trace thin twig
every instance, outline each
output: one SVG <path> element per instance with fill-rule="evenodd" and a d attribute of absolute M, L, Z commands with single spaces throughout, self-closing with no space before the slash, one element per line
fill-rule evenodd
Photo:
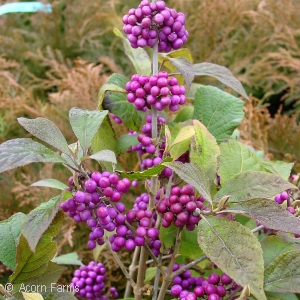
<path fill-rule="evenodd" d="M 134 251 L 134 252 L 131 265 L 129 267 L 129 275 L 130 275 L 132 279 L 137 267 L 139 254 L 140 252 L 140 247 L 136 247 Z M 126 288 L 124 294 L 124 298 L 129 298 L 131 294 L 132 288 L 132 287 L 129 281 L 127 281 Z"/>
<path fill-rule="evenodd" d="M 261 225 L 251 230 L 253 234 L 254 233 L 257 232 L 261 230 L 266 226 L 263 225 Z"/>

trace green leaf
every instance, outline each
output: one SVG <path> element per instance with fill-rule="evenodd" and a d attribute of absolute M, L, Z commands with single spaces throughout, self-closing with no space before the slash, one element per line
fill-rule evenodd
<path fill-rule="evenodd" d="M 285 293 L 276 293 L 266 292 L 267 299 L 270 300 L 298 300 L 298 298 L 295 294 Z"/>
<path fill-rule="evenodd" d="M 289 177 L 291 173 L 294 163 L 289 163 L 282 161 L 261 161 L 262 166 L 269 172 L 273 174 L 281 176 L 283 179 L 288 180 Z"/>
<path fill-rule="evenodd" d="M 173 246 L 174 246 L 174 244 L 178 228 L 172 222 L 171 226 L 170 226 L 167 228 L 161 226 L 160 231 L 159 238 L 166 249 L 167 247 L 167 249 Z"/>
<path fill-rule="evenodd" d="M 115 133 L 108 118 L 109 117 L 106 117 L 103 122 L 101 127 L 100 127 L 93 140 L 91 146 L 93 153 L 96 153 L 102 150 L 110 150 L 116 153 L 117 151 L 117 141 L 115 135 Z M 108 171 L 112 171 L 112 167 L 111 163 L 107 163 L 103 162 L 102 163 Z"/>
<path fill-rule="evenodd" d="M 140 172 L 125 172 L 117 171 L 120 175 L 121 177 L 130 179 L 131 180 L 142 179 L 146 179 L 151 177 L 156 176 L 161 173 L 161 171 L 166 167 L 162 164 L 164 163 L 172 161 L 172 158 L 168 157 L 166 157 L 161 163 L 153 167 L 149 168 L 144 171 Z"/>
<path fill-rule="evenodd" d="M 58 284 L 58 289 L 57 287 L 56 291 L 52 292 L 46 296 L 45 300 L 76 300 L 79 299 L 75 297 L 73 293 L 74 292 L 68 292 L 66 288 L 65 287 L 67 286 L 59 285 Z M 75 289 L 73 289 L 74 291 L 75 293 Z"/>
<path fill-rule="evenodd" d="M 51 121 L 47 119 L 39 117 L 35 119 L 28 119 L 23 117 L 17 119 L 20 124 L 29 132 L 36 137 L 54 147 L 62 152 L 66 154 L 71 154 L 68 148 L 68 144 L 65 138 L 57 126 Z"/>
<path fill-rule="evenodd" d="M 144 279 L 145 283 L 150 283 L 152 279 L 156 276 L 157 267 L 149 267 L 146 269 L 145 280 Z"/>
<path fill-rule="evenodd" d="M 131 61 L 137 73 L 141 75 L 150 75 L 151 73 L 151 61 L 148 54 L 147 53 L 144 49 L 140 48 L 135 49 L 131 47 L 131 46 L 127 38 L 125 38 L 118 28 L 114 28 L 113 33 L 114 31 L 114 34 L 122 39 L 125 52 Z"/>
<path fill-rule="evenodd" d="M 298 248 L 293 241 L 288 239 L 283 236 L 279 235 L 271 235 L 273 236 L 268 236 L 264 239 L 261 242 L 261 246 L 263 251 L 263 255 L 265 268 L 280 255 L 289 251 L 294 250 Z"/>
<path fill-rule="evenodd" d="M 169 147 L 170 147 L 170 154 L 171 156 L 174 160 L 178 158 L 184 153 L 189 150 L 191 138 L 195 133 L 192 121 L 187 121 L 185 122 L 176 124 L 172 130 L 171 135 L 171 139 Z"/>
<path fill-rule="evenodd" d="M 72 108 L 69 112 L 69 116 L 70 122 L 72 129 L 78 140 L 83 150 L 84 155 L 86 153 L 95 135 L 102 123 L 104 119 L 108 113 L 108 111 L 104 111 L 94 110 L 92 111 L 88 110 L 84 110 L 77 108 Z"/>
<path fill-rule="evenodd" d="M 127 149 L 129 149 L 131 146 L 139 144 L 138 140 L 137 139 L 137 134 L 130 135 L 126 134 L 123 134 L 118 140 L 117 148 L 118 152 L 125 153 Z"/>
<path fill-rule="evenodd" d="M 198 244 L 197 237 L 197 230 L 189 231 L 184 227 L 183 231 L 182 232 L 181 240 L 179 250 L 180 255 L 181 255 L 191 260 L 197 259 L 198 258 L 202 256 L 204 256 L 204 254 L 201 248 L 200 249 Z"/>
<path fill-rule="evenodd" d="M 231 136 L 235 128 L 240 124 L 244 117 L 243 106 L 244 102 L 241 100 L 217 88 L 209 86 L 204 86 L 197 90 L 195 95 L 194 106 L 194 119 L 198 119 L 206 126 L 209 131 L 216 139 L 218 143 Z"/>
<path fill-rule="evenodd" d="M 192 119 L 193 117 L 194 111 L 194 107 L 192 106 L 185 106 L 178 112 L 173 122 L 178 123 L 187 121 Z"/>
<path fill-rule="evenodd" d="M 56 216 L 53 220 L 50 227 L 46 230 L 39 240 L 34 253 L 32 250 L 31 251 L 29 244 L 23 235 L 21 235 L 17 249 L 17 253 L 16 258 L 17 262 L 17 266 L 13 274 L 10 276 L 9 281 L 14 284 L 20 284 L 32 281 L 36 279 L 45 274 L 47 270 L 49 261 L 52 259 L 56 252 L 57 248 L 57 243 L 51 240 L 57 235 L 60 230 L 62 224 L 63 216 L 63 212 L 59 211 Z"/>
<path fill-rule="evenodd" d="M 229 196 L 230 194 L 229 202 L 240 202 L 255 199 L 259 199 L 270 198 L 288 189 L 297 188 L 293 184 L 276 175 L 265 172 L 253 171 L 246 171 L 238 174 L 225 184 L 222 187 L 214 196 L 214 202 L 218 202 L 225 196 Z"/>
<path fill-rule="evenodd" d="M 117 164 L 117 161 L 116 156 L 114 152 L 110 150 L 102 150 L 88 157 L 89 159 L 93 159 L 98 161 L 101 162 L 109 162 L 113 164 Z"/>
<path fill-rule="evenodd" d="M 5 142 L 0 145 L 0 173 L 22 166 L 32 163 L 39 162 L 64 163 L 65 161 L 62 157 L 43 145 L 28 138 L 22 138 L 10 140 Z"/>
<path fill-rule="evenodd" d="M 193 66 L 189 59 L 185 57 L 179 57 L 173 58 L 171 57 L 167 54 L 159 54 L 165 58 L 177 69 L 184 79 L 186 84 L 188 86 L 193 82 L 194 78 Z"/>
<path fill-rule="evenodd" d="M 199 245 L 207 256 L 224 272 L 230 276 L 236 282 L 243 287 L 249 284 L 251 293 L 259 300 L 267 300 L 263 290 L 263 274 L 264 270 L 263 263 L 263 257 L 261 247 L 258 241 L 251 231 L 251 230 L 236 222 L 230 221 L 224 218 L 212 217 L 202 217 L 202 219 L 199 223 L 198 240 Z"/>
<path fill-rule="evenodd" d="M 246 99 L 249 100 L 249 98 L 241 83 L 234 77 L 230 70 L 223 66 L 218 65 L 212 63 L 204 62 L 202 63 L 194 64 L 193 67 L 193 71 L 196 77 L 197 76 L 210 76 L 214 77 L 221 82 L 229 87 L 236 92 L 241 95 Z"/>
<path fill-rule="evenodd" d="M 210 187 L 208 178 L 206 173 L 203 168 L 193 164 L 187 163 L 184 164 L 180 162 L 173 162 L 169 163 L 164 163 L 162 164 L 170 168 L 182 179 L 187 183 L 192 185 L 207 201 L 212 202 L 211 196 L 210 193 Z"/>
<path fill-rule="evenodd" d="M 15 270 L 16 264 L 16 256 L 17 244 L 18 244 L 21 232 L 21 224 L 22 220 L 26 215 L 20 212 L 13 215 L 8 219 L 0 222 L 0 238 L 1 242 L 0 253 L 0 261 L 13 271 Z"/>
<path fill-rule="evenodd" d="M 242 143 L 234 140 L 229 140 L 220 144 L 220 149 L 221 153 L 220 160 L 220 167 L 218 171 L 218 175 L 220 176 L 221 182 L 221 186 L 229 181 L 236 175 L 241 172 L 246 171 L 265 171 L 264 167 L 261 164 L 261 162 L 254 153 L 252 153 L 248 147 Z"/>
<path fill-rule="evenodd" d="M 264 287 L 265 291 L 287 293 L 300 293 L 300 250 L 298 249 L 286 252 L 280 255 L 269 264 L 265 270 Z"/>
<path fill-rule="evenodd" d="M 41 237 L 50 225 L 55 217 L 60 207 L 60 204 L 63 197 L 62 195 L 53 198 L 47 202 L 43 203 L 33 210 L 24 218 L 22 223 L 21 232 L 25 239 L 26 239 L 30 249 L 34 252 L 39 241 Z"/>
<path fill-rule="evenodd" d="M 57 291 L 57 287 L 55 285 L 58 280 L 62 274 L 66 269 L 65 267 L 61 266 L 58 265 L 50 261 L 49 261 L 48 265 L 44 274 L 40 276 L 35 279 L 29 279 L 17 284 L 14 284 L 14 297 L 24 299 L 20 297 L 20 292 L 28 290 L 37 291 L 44 294 L 51 294 L 56 292 Z M 59 299 L 69 299 L 69 298 L 62 298 L 62 297 Z M 62 293 L 61 291 L 61 296 L 63 296 Z M 55 298 L 51 298 L 52 300 Z M 75 298 L 71 298 L 70 299 L 74 299 Z"/>
<path fill-rule="evenodd" d="M 46 187 L 55 188 L 61 190 L 65 190 L 68 186 L 61 182 L 55 179 L 44 179 L 39 181 L 38 181 L 32 184 L 31 185 L 31 186 L 35 186 Z"/>
<path fill-rule="evenodd" d="M 193 123 L 194 123 L 195 137 L 191 141 L 190 158 L 190 162 L 203 168 L 205 171 L 209 180 L 210 184 L 212 184 L 216 178 L 219 157 L 220 155 L 220 150 L 215 138 L 214 137 L 200 121 L 194 120 Z"/>
<path fill-rule="evenodd" d="M 241 214 L 246 215 L 253 218 L 266 227 L 272 229 L 295 234 L 300 234 L 300 220 L 296 217 L 284 209 L 278 204 L 274 200 L 264 199 L 255 199 L 253 200 L 241 202 L 221 212 L 229 212 L 237 214 Z"/>
<path fill-rule="evenodd" d="M 126 83 L 129 82 L 127 78 L 119 74 L 114 73 L 110 77 L 107 85 L 104 85 L 100 90 L 98 98 L 99 98 L 99 108 L 103 107 L 103 108 L 108 110 L 112 113 L 119 117 L 126 125 L 126 126 L 135 131 L 139 131 L 141 123 L 144 118 L 144 112 L 136 110 L 132 103 L 128 102 L 126 96 L 127 92 L 124 88 Z M 109 86 L 114 86 L 114 90 L 120 92 L 109 92 Z"/>
<path fill-rule="evenodd" d="M 79 266 L 83 265 L 82 261 L 79 258 L 78 254 L 75 252 L 71 252 L 73 253 L 70 253 L 58 256 L 52 259 L 52 262 L 59 264 L 74 265 L 79 265 Z"/>

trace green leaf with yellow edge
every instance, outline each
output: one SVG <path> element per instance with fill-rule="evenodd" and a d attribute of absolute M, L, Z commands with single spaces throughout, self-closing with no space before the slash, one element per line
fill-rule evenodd
<path fill-rule="evenodd" d="M 156 176 L 161 173 L 161 171 L 166 167 L 162 164 L 165 163 L 173 161 L 171 157 L 166 157 L 161 163 L 156 166 L 149 168 L 144 171 L 138 172 L 125 172 L 117 171 L 121 177 L 131 179 L 129 180 L 146 179 L 155 176 Z"/>
<path fill-rule="evenodd" d="M 254 153 L 252 153 L 250 149 L 244 144 L 235 140 L 229 140 L 220 144 L 220 150 L 221 154 L 220 159 L 220 167 L 218 171 L 218 175 L 220 176 L 221 184 L 222 186 L 229 181 L 235 176 L 241 172 L 246 171 L 265 171 L 264 167 L 261 164 L 261 162 Z"/>
<path fill-rule="evenodd" d="M 270 173 L 257 171 L 246 171 L 238 174 L 225 184 L 221 188 L 215 195 L 213 201 L 218 202 L 225 196 L 230 196 L 228 202 L 241 202 L 250 200 L 255 199 L 259 199 L 270 198 L 288 189 L 297 189 L 297 187 L 285 180 L 281 177 Z"/>
<path fill-rule="evenodd" d="M 178 158 L 184 153 L 189 150 L 190 140 L 191 142 L 191 137 L 195 135 L 194 127 L 192 121 L 187 121 L 185 122 L 179 123 L 175 125 L 171 132 L 171 139 L 169 147 L 170 147 L 170 154 L 171 156 L 174 160 Z"/>
<path fill-rule="evenodd" d="M 187 183 L 192 185 L 207 201 L 212 202 L 212 199 L 210 193 L 210 186 L 208 178 L 206 173 L 204 169 L 201 167 L 194 164 L 188 163 L 184 163 L 173 161 L 175 162 L 166 163 L 168 162 L 166 162 L 162 164 L 170 168 L 182 179 Z"/>
<path fill-rule="evenodd" d="M 138 48 L 136 49 L 132 48 L 127 38 L 125 38 L 121 31 L 115 27 L 113 31 L 116 36 L 117 36 L 121 38 L 122 40 L 126 55 L 128 56 L 132 63 L 137 73 L 141 75 L 150 75 L 151 73 L 151 60 L 149 56 L 146 51 L 142 48 Z"/>
<path fill-rule="evenodd" d="M 269 264 L 265 269 L 264 286 L 265 291 L 284 293 L 300 293 L 300 250 L 298 249 L 286 252 L 280 255 Z"/>
<path fill-rule="evenodd" d="M 296 234 L 300 234 L 300 220 L 296 217 L 283 208 L 278 204 L 274 201 L 269 199 L 254 199 L 252 200 L 240 202 L 222 211 L 222 212 L 226 212 L 238 214 L 243 214 L 249 216 L 253 218 L 266 227 L 270 229 Z"/>
<path fill-rule="evenodd" d="M 203 86 L 197 90 L 195 94 L 194 105 L 194 114 L 193 119 L 196 119 L 200 121 L 206 126 L 209 131 L 216 139 L 218 143 L 222 142 L 225 139 L 230 137 L 234 131 L 244 118 L 244 113 L 243 108 L 244 102 L 238 98 L 235 97 L 215 87 L 209 86 Z"/>
<path fill-rule="evenodd" d="M 32 251 L 27 241 L 23 235 L 20 236 L 19 245 L 18 243 L 16 257 L 17 265 L 15 270 L 13 274 L 9 277 L 9 281 L 14 284 L 20 284 L 32 281 L 44 275 L 47 270 L 49 262 L 55 254 L 57 249 L 57 243 L 51 240 L 59 233 L 61 228 L 64 215 L 62 211 L 59 211 L 56 215 L 48 229 L 44 233 L 39 240 L 36 247 L 35 252 Z"/>
<path fill-rule="evenodd" d="M 243 287 L 249 284 L 251 293 L 257 300 L 267 300 L 263 290 L 264 265 L 262 251 L 259 241 L 257 239 L 249 229 L 237 222 L 230 221 L 225 218 L 220 218 L 212 216 L 208 217 L 202 217 L 198 227 L 198 242 L 203 251 L 221 270 L 227 274 L 236 282 Z"/>
<path fill-rule="evenodd" d="M 193 120 L 194 126 L 195 136 L 191 139 L 190 156 L 190 162 L 196 165 L 200 166 L 205 170 L 210 183 L 212 184 L 216 178 L 220 153 L 219 147 L 215 138 L 207 129 L 202 123 L 197 120 Z"/>
<path fill-rule="evenodd" d="M 10 269 L 14 272 L 16 265 L 16 245 L 18 244 L 21 232 L 21 226 L 22 220 L 27 216 L 20 212 L 13 215 L 8 219 L 0 222 L 0 238 L 1 242 L 0 253 L 0 261 Z"/>

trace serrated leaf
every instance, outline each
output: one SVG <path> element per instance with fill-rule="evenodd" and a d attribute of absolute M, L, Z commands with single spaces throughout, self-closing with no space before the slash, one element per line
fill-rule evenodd
<path fill-rule="evenodd" d="M 185 106 L 178 112 L 174 120 L 173 121 L 174 123 L 178 123 L 187 121 L 192 119 L 193 117 L 194 111 L 194 107 L 192 106 Z"/>
<path fill-rule="evenodd" d="M 169 163 L 164 163 L 162 164 L 170 168 L 182 179 L 187 183 L 191 184 L 207 201 L 212 202 L 211 196 L 210 193 L 210 187 L 208 178 L 206 173 L 203 168 L 193 164 L 187 163 L 184 164 L 180 162 L 173 162 Z"/>
<path fill-rule="evenodd" d="M 28 293 L 22 292 L 22 294 L 25 300 L 44 300 L 43 296 L 41 294 L 37 293 Z"/>
<path fill-rule="evenodd" d="M 263 252 L 264 264 L 265 268 L 280 255 L 287 252 L 292 250 L 296 250 L 299 246 L 297 247 L 293 241 L 287 239 L 283 236 L 277 235 L 271 235 L 273 236 L 268 236 L 261 241 L 261 245 Z"/>
<path fill-rule="evenodd" d="M 221 184 L 222 185 L 229 181 L 236 175 L 241 172 L 246 171 L 265 171 L 264 167 L 261 164 L 261 162 L 254 153 L 252 153 L 248 147 L 242 143 L 234 140 L 229 140 L 220 144 L 220 150 L 221 154 L 220 159 L 220 167 L 218 171 L 218 175 L 220 176 Z"/>
<path fill-rule="evenodd" d="M 210 76 L 214 77 L 221 82 L 229 87 L 236 92 L 241 95 L 246 99 L 249 100 L 249 98 L 241 83 L 234 77 L 230 70 L 223 66 L 218 65 L 212 63 L 204 62 L 202 63 L 194 64 L 193 67 L 193 71 L 196 77 L 197 76 Z"/>
<path fill-rule="evenodd" d="M 139 144 L 138 140 L 137 139 L 137 134 L 127 135 L 129 134 L 123 134 L 118 140 L 117 144 L 117 148 L 118 152 L 124 153 L 128 149 L 132 146 L 135 145 Z"/>
<path fill-rule="evenodd" d="M 36 246 L 39 241 L 41 237 L 50 225 L 55 217 L 60 207 L 60 205 L 63 195 L 60 195 L 53 198 L 47 202 L 43 203 L 29 213 L 23 220 L 21 230 L 22 235 L 23 235 L 32 251 L 34 253 Z"/>
<path fill-rule="evenodd" d="M 31 185 L 31 186 L 35 186 L 46 187 L 55 188 L 61 190 L 65 190 L 68 186 L 61 182 L 55 179 L 44 179 L 39 181 L 38 181 L 32 184 Z"/>
<path fill-rule="evenodd" d="M 108 93 L 105 99 L 106 99 L 105 103 L 102 103 L 103 107 L 107 107 L 109 111 L 117 116 L 124 122 L 126 126 L 135 131 L 139 131 L 140 127 L 145 115 L 145 113 L 141 111 L 137 111 L 132 104 L 128 102 L 126 97 L 127 91 L 125 90 L 126 94 L 114 93 Z M 122 75 L 114 73 L 110 77 L 108 81 L 109 84 L 114 84 L 124 88 L 126 84 L 129 80 Z"/>
<path fill-rule="evenodd" d="M 194 106 L 194 114 L 193 119 L 197 119 L 201 121 L 207 128 L 211 134 L 215 137 L 218 143 L 222 142 L 225 139 L 230 137 L 235 129 L 240 124 L 244 117 L 243 107 L 244 103 L 243 101 L 215 87 L 209 86 L 204 86 L 197 90 L 195 95 Z"/>
<path fill-rule="evenodd" d="M 75 252 L 71 252 L 73 253 L 64 254 L 56 257 L 52 259 L 52 262 L 59 264 L 75 265 L 79 265 L 79 266 L 83 265 L 82 261 L 79 258 L 78 254 Z"/>
<path fill-rule="evenodd" d="M 110 150 L 102 150 L 98 152 L 88 157 L 88 158 L 96 160 L 102 162 L 109 162 L 115 164 L 117 164 L 117 161 L 116 156 L 114 152 Z"/>
<path fill-rule="evenodd" d="M 195 134 L 194 139 L 193 137 L 191 141 L 190 154 L 190 162 L 203 168 L 206 173 L 210 183 L 212 184 L 216 178 L 217 171 L 218 167 L 218 162 L 220 154 L 220 150 L 216 140 L 202 123 L 196 120 L 193 120 Z"/>
<path fill-rule="evenodd" d="M 300 250 L 297 249 L 286 252 L 280 255 L 275 259 L 271 262 L 265 270 L 264 287 L 265 291 L 277 292 L 286 293 L 300 293 Z"/>
<path fill-rule="evenodd" d="M 238 174 L 225 184 L 221 188 L 214 196 L 214 202 L 218 202 L 222 197 L 230 195 L 229 202 L 240 202 L 254 199 L 258 199 L 270 198 L 288 189 L 295 188 L 297 187 L 285 180 L 281 177 L 270 173 L 265 172 L 253 171 L 246 171 Z"/>
<path fill-rule="evenodd" d="M 204 254 L 201 248 L 200 249 L 198 244 L 197 237 L 197 229 L 196 229 L 192 231 L 188 231 L 185 227 L 182 231 L 181 240 L 179 248 L 179 254 L 191 260 L 197 259 L 198 258 L 204 255 Z"/>
<path fill-rule="evenodd" d="M 10 140 L 5 142 L 0 145 L 0 173 L 22 166 L 32 163 L 39 162 L 64 163 L 65 161 L 62 157 L 50 149 L 39 143 L 34 141 L 29 138 L 22 138 Z"/>
<path fill-rule="evenodd" d="M 66 154 L 71 154 L 68 148 L 68 144 L 65 138 L 57 126 L 51 121 L 47 119 L 39 117 L 35 119 L 29 119 L 21 117 L 23 118 L 18 118 L 18 122 L 29 132 L 36 137 L 54 147 L 62 152 Z"/>
<path fill-rule="evenodd" d="M 291 173 L 294 163 L 290 163 L 282 161 L 261 161 L 262 166 L 269 172 L 273 174 L 275 174 L 280 176 L 287 181 Z"/>
<path fill-rule="evenodd" d="M 8 219 L 0 222 L 0 238 L 1 242 L 0 253 L 0 261 L 10 269 L 14 272 L 16 265 L 16 251 L 20 236 L 21 232 L 21 224 L 22 220 L 26 215 L 20 212 L 15 214 Z"/>
<path fill-rule="evenodd" d="M 239 214 L 243 214 L 253 218 L 266 227 L 272 229 L 295 234 L 300 234 L 300 220 L 296 217 L 284 209 L 278 204 L 275 201 L 267 199 L 255 199 L 253 200 L 241 202 L 229 208 L 224 210 L 224 212 L 229 212 Z"/>
<path fill-rule="evenodd" d="M 94 110 L 93 111 L 76 108 L 72 108 L 69 112 L 69 116 L 70 122 L 72 129 L 78 140 L 82 149 L 84 154 L 86 154 L 89 147 L 95 135 L 102 123 L 104 119 L 108 113 L 108 111 L 104 111 Z"/>
<path fill-rule="evenodd" d="M 137 49 L 132 48 L 128 40 L 123 35 L 120 31 L 120 30 L 116 28 L 115 27 L 113 31 L 116 36 L 122 38 L 123 44 L 125 51 L 126 55 L 128 56 L 132 63 L 137 73 L 141 75 L 150 75 L 151 73 L 151 61 L 149 56 L 145 50 L 141 48 L 137 48 Z"/>
<path fill-rule="evenodd" d="M 166 57 L 170 63 L 177 69 L 184 79 L 186 84 L 188 86 L 193 82 L 195 75 L 194 76 L 193 66 L 189 59 L 185 57 L 179 57 L 173 58 L 167 55 L 165 55 L 165 59 Z"/>
<path fill-rule="evenodd" d="M 172 158 L 168 157 L 166 157 L 161 163 L 153 167 L 149 168 L 144 171 L 138 172 L 122 172 L 118 171 L 121 177 L 130 179 L 131 180 L 142 179 L 146 179 L 151 177 L 156 176 L 161 173 L 161 172 L 165 167 L 163 164 L 163 163 L 172 161 Z"/>
<path fill-rule="evenodd" d="M 263 259 L 261 247 L 258 241 L 251 231 L 251 230 L 236 222 L 227 220 L 228 219 L 211 216 L 211 217 L 204 218 L 199 222 L 198 241 L 199 245 L 207 256 L 224 272 L 230 276 L 236 282 L 243 287 L 249 284 L 251 292 L 258 300 L 267 300 L 263 290 L 263 274 L 264 270 L 263 263 Z"/>
<path fill-rule="evenodd" d="M 17 262 L 17 266 L 13 274 L 9 277 L 9 281 L 14 284 L 20 284 L 33 281 L 46 273 L 48 264 L 55 254 L 57 249 L 57 244 L 51 240 L 59 233 L 62 224 L 63 216 L 63 212 L 59 211 L 56 215 L 51 224 L 41 237 L 39 240 L 34 253 L 33 251 L 32 251 L 27 241 L 23 235 L 21 235 L 17 249 L 17 253 L 16 258 Z"/>

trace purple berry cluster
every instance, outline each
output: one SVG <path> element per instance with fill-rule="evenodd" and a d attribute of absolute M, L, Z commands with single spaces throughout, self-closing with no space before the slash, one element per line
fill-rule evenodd
<path fill-rule="evenodd" d="M 150 76 L 135 74 L 132 76 L 130 81 L 126 83 L 125 88 L 128 92 L 127 97 L 128 102 L 133 103 L 134 107 L 138 110 L 145 111 L 152 106 L 157 110 L 162 111 L 167 105 L 171 111 L 177 111 L 179 106 L 179 105 L 183 105 L 186 101 L 185 90 L 184 86 L 178 85 L 178 80 L 174 77 L 169 77 L 168 73 L 164 71 L 160 71 L 156 77 L 156 75 Z"/>
<path fill-rule="evenodd" d="M 167 228 L 174 222 L 175 227 L 181 227 L 186 226 L 187 230 L 191 231 L 195 229 L 195 225 L 200 221 L 200 217 L 193 215 L 196 208 L 203 209 L 204 207 L 203 203 L 205 198 L 201 197 L 195 200 L 194 192 L 194 188 L 188 184 L 181 187 L 176 186 L 171 189 L 170 197 L 162 199 L 157 207 L 157 211 L 162 214 L 162 226 Z"/>
<path fill-rule="evenodd" d="M 130 43 L 132 48 L 136 48 L 140 47 L 143 48 L 147 46 L 153 48 L 158 39 L 158 48 L 160 52 L 169 52 L 173 49 L 175 50 L 179 49 L 186 43 L 188 36 L 188 32 L 185 28 L 185 15 L 181 12 L 176 12 L 176 10 L 167 7 L 164 1 L 160 0 L 156 2 L 151 2 L 148 0 L 142 0 L 137 9 L 133 8 L 129 10 L 128 14 L 124 15 L 122 19 L 124 25 L 123 29 Z"/>
<path fill-rule="evenodd" d="M 147 243 L 152 249 L 154 254 L 158 256 L 161 243 L 159 240 L 159 230 L 154 227 L 155 223 L 156 217 L 151 211 L 147 210 L 147 205 L 149 202 L 149 195 L 145 193 L 136 199 L 133 209 L 127 211 L 125 217 L 126 221 L 135 228 L 136 228 L 134 233 L 125 223 L 116 227 L 116 233 L 110 236 L 109 240 L 111 241 L 112 249 L 116 252 L 120 251 L 123 247 L 131 252 L 137 246 L 141 246 Z"/>
<path fill-rule="evenodd" d="M 108 298 L 103 295 L 104 291 L 106 276 L 106 270 L 103 264 L 101 263 L 90 262 L 87 266 L 82 266 L 74 272 L 74 276 L 72 280 L 71 286 L 76 290 L 76 295 L 81 298 L 85 298 L 90 300 L 108 300 Z"/>
<path fill-rule="evenodd" d="M 171 294 L 177 297 L 181 300 L 197 300 L 197 298 L 213 300 L 218 300 L 223 299 L 226 295 L 231 293 L 238 286 L 227 274 L 223 273 L 221 276 L 216 273 L 213 273 L 206 279 L 202 277 L 191 277 L 191 271 L 187 270 L 182 273 L 178 276 L 174 277 L 173 281 L 173 285 L 171 288 Z M 173 268 L 173 272 L 177 271 L 179 268 L 185 266 L 175 264 Z"/>
<path fill-rule="evenodd" d="M 124 224 L 125 218 L 122 213 L 125 211 L 125 205 L 119 201 L 121 200 L 122 194 L 128 192 L 131 185 L 130 181 L 127 178 L 120 180 L 118 175 L 107 172 L 94 172 L 89 179 L 80 182 L 83 190 L 76 190 L 72 176 L 69 180 L 70 190 L 74 190 L 74 196 L 61 204 L 61 208 L 71 217 L 77 222 L 85 222 L 92 230 L 89 236 L 88 248 L 94 249 L 97 244 L 102 245 L 104 242 L 103 238 L 105 230 L 111 232 L 119 225 Z M 115 206 L 111 205 L 116 202 Z"/>

